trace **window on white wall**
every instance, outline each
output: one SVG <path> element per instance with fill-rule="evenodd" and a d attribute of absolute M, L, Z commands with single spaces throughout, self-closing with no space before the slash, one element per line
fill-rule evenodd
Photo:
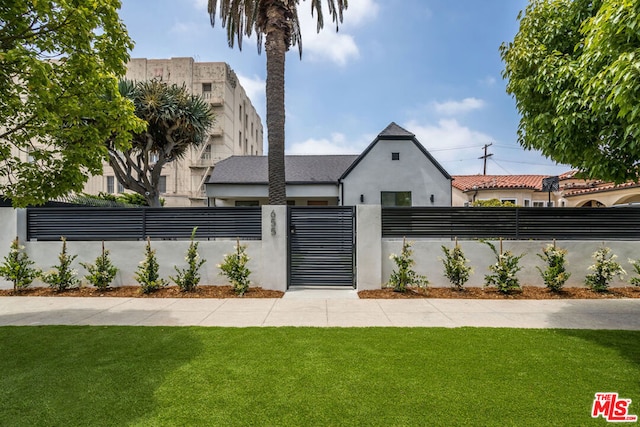
<path fill-rule="evenodd" d="M 412 196 L 410 191 L 400 192 L 392 192 L 383 191 L 381 194 L 381 206 L 412 206 Z"/>
<path fill-rule="evenodd" d="M 158 189 L 159 193 L 166 193 L 167 191 L 167 177 L 165 176 L 160 176 L 159 182 L 158 185 Z"/>
<path fill-rule="evenodd" d="M 399 160 L 400 158 L 400 153 L 398 152 L 394 152 L 390 154 L 392 154 L 392 160 Z"/>

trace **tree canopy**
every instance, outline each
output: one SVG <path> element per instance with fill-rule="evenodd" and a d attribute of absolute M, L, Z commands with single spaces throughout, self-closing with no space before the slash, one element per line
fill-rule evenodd
<path fill-rule="evenodd" d="M 160 207 L 160 180 L 163 166 L 185 156 L 191 147 L 200 145 L 204 140 L 210 127 L 213 123 L 214 117 L 210 107 L 201 97 L 190 94 L 185 86 L 169 85 L 156 80 L 137 82 L 122 80 L 119 85 L 121 95 L 131 100 L 135 107 L 135 115 L 147 123 L 147 128 L 134 134 L 131 146 L 123 151 L 113 139 L 108 140 L 109 161 L 119 182 L 126 188 L 143 196 L 150 207 Z"/>
<path fill-rule="evenodd" d="M 120 147 L 127 146 L 131 131 L 142 129 L 143 123 L 134 116 L 132 103 L 119 95 L 116 76 L 125 74 L 130 50 L 133 44 L 117 12 L 120 6 L 120 0 L 76 0 L 72 2 L 57 0 L 4 2 L 0 9 L 0 194 L 12 199 L 15 206 L 43 203 L 49 199 L 81 191 L 89 176 L 102 173 L 102 162 L 106 157 L 105 139 L 115 133 L 119 136 L 113 142 Z"/>
<path fill-rule="evenodd" d="M 517 108 L 521 115 L 518 133 L 519 142 L 524 148 L 540 150 L 542 154 L 560 163 L 568 164 L 580 170 L 588 177 L 621 182 L 640 179 L 640 12 L 637 0 L 530 0 L 528 7 L 519 17 L 520 28 L 513 41 L 502 45 L 500 49 L 505 68 L 503 75 L 508 81 L 506 91 L 514 96 Z"/>

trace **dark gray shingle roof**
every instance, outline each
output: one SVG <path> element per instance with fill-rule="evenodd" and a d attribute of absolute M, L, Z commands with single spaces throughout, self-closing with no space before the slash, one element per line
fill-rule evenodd
<path fill-rule="evenodd" d="M 379 137 L 405 137 L 412 138 L 416 135 L 410 132 L 398 125 L 394 122 L 391 122 L 381 133 L 380 131 Z"/>
<path fill-rule="evenodd" d="M 354 155 L 307 155 L 305 156 L 285 156 L 285 171 L 287 183 L 304 183 L 308 184 L 319 183 L 337 183 L 341 176 L 358 156 Z M 266 156 L 232 156 L 216 164 L 208 183 L 213 184 L 268 184 L 268 162 Z"/>

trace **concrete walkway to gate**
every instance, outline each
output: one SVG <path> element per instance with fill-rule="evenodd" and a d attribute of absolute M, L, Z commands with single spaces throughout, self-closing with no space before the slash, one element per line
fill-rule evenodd
<path fill-rule="evenodd" d="M 503 327 L 526 328 L 609 329 L 640 330 L 640 299 L 588 300 L 475 300 L 433 299 L 408 300 L 358 299 L 355 290 L 312 289 L 288 291 L 283 299 L 201 299 L 121 298 L 109 297 L 99 298 L 61 297 L 0 297 L 0 325 L 120 325 L 151 326 L 216 326 L 233 327 L 298 326 L 327 327 Z"/>

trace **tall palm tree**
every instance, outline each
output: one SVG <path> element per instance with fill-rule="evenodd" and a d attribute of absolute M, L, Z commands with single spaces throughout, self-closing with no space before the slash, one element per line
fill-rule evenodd
<path fill-rule="evenodd" d="M 223 27 L 226 27 L 229 46 L 233 48 L 235 39 L 242 50 L 242 40 L 245 35 L 250 37 L 255 30 L 259 54 L 262 47 L 262 37 L 266 36 L 265 43 L 267 76 L 266 77 L 266 121 L 268 133 L 269 195 L 269 204 L 280 205 L 286 204 L 286 191 L 284 158 L 285 136 L 285 55 L 291 46 L 297 45 L 301 56 L 302 48 L 300 28 L 297 10 L 300 0 L 219 0 L 208 0 L 208 9 L 212 27 L 215 23 L 216 12 L 218 8 Z M 348 0 L 327 0 L 328 10 L 337 29 L 343 18 L 343 12 L 348 6 Z M 322 0 L 311 0 L 311 13 L 317 17 L 317 32 L 324 27 Z"/>

